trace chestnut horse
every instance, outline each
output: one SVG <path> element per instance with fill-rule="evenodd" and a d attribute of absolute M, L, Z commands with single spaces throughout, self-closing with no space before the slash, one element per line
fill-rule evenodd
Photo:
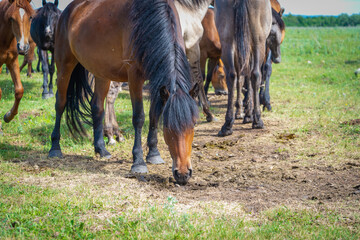
<path fill-rule="evenodd" d="M 225 77 L 223 70 L 222 63 L 220 59 L 221 55 L 221 45 L 219 35 L 215 24 L 215 20 L 214 9 L 209 8 L 206 13 L 205 17 L 202 21 L 202 24 L 204 31 L 202 38 L 200 42 L 200 54 L 201 52 L 200 64 L 203 77 L 206 80 L 204 88 L 205 94 L 206 96 L 207 94 L 210 82 L 212 82 L 215 89 L 215 95 L 227 95 L 227 89 Z M 205 71 L 206 64 L 207 58 L 208 60 L 207 68 Z M 207 69 L 207 75 L 204 74 Z M 215 75 L 212 74 L 215 73 Z"/>
<path fill-rule="evenodd" d="M 18 107 L 24 91 L 20 78 L 20 74 L 18 58 L 18 54 L 25 54 L 29 51 L 30 24 L 31 18 L 34 12 L 30 4 L 30 0 L 2 0 L 0 3 L 0 67 L 5 63 L 10 72 L 12 80 L 14 84 L 15 92 L 15 99 L 14 104 L 11 110 L 5 114 L 4 119 L 5 122 L 10 122 L 18 112 Z"/>
<path fill-rule="evenodd" d="M 60 123 L 63 112 L 67 109 L 67 123 L 73 133 L 85 133 L 80 120 L 85 120 L 93 125 L 94 144 L 95 152 L 102 157 L 111 157 L 110 153 L 106 150 L 103 135 L 104 100 L 109 89 L 110 81 L 128 81 L 133 110 L 133 125 L 135 129 L 135 138 L 133 150 L 133 164 L 130 170 L 135 173 L 144 173 L 148 171 L 143 155 L 141 139 L 142 128 L 145 118 L 144 114 L 142 90 L 145 79 L 150 79 L 151 104 L 149 116 L 150 124 L 148 139 L 149 152 L 147 162 L 156 163 L 160 156 L 157 146 L 157 129 L 159 120 L 162 114 L 164 138 L 173 160 L 173 176 L 179 184 L 186 184 L 192 175 L 191 156 L 194 127 L 198 114 L 197 104 L 193 98 L 196 90 L 191 88 L 191 75 L 189 65 L 185 53 L 181 29 L 177 12 L 172 0 L 125 0 L 121 1 L 115 0 L 75 0 L 70 3 L 61 15 L 56 29 L 55 40 L 55 61 L 57 68 L 56 121 L 52 136 L 52 146 L 48 157 L 61 157 L 60 138 Z M 89 85 L 85 68 L 95 75 L 95 82 L 94 93 Z M 91 117 L 92 121 L 86 118 Z"/>
<path fill-rule="evenodd" d="M 261 81 L 261 71 L 260 67 L 265 56 L 265 43 L 271 29 L 272 18 L 270 0 L 215 0 L 215 7 L 216 11 L 215 13 L 216 25 L 219 32 L 222 49 L 222 59 L 224 63 L 226 71 L 227 86 L 229 90 L 227 110 L 224 124 L 219 132 L 218 136 L 226 136 L 232 134 L 232 128 L 234 121 L 234 106 L 233 99 L 235 83 L 237 82 L 237 89 L 239 94 L 241 86 L 239 79 L 241 75 L 248 76 L 248 89 L 251 94 L 254 105 L 253 110 L 253 114 L 254 118 L 252 128 L 263 128 L 263 123 L 261 119 L 261 113 L 259 103 L 259 89 Z"/>

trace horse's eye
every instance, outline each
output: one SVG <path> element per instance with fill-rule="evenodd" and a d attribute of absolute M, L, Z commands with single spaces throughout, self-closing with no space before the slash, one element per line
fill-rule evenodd
<path fill-rule="evenodd" d="M 30 22 L 33 18 L 31 15 L 29 18 Z"/>

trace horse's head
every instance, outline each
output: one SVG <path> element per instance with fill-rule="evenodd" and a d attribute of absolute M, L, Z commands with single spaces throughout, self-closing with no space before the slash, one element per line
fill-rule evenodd
<path fill-rule="evenodd" d="M 194 99 L 198 92 L 198 84 L 196 84 L 188 94 L 179 90 L 175 93 L 170 94 L 166 88 L 162 87 L 160 90 L 160 95 L 165 107 L 163 114 L 164 120 L 164 126 L 163 130 L 165 142 L 168 146 L 173 162 L 172 171 L 176 182 L 183 185 L 188 182 L 192 175 L 191 155 L 193 138 L 194 138 L 194 128 L 198 113 L 197 105 Z"/>
<path fill-rule="evenodd" d="M 281 17 L 280 13 L 276 12 L 273 8 L 272 10 L 272 14 L 273 18 L 272 21 L 272 25 L 270 33 L 267 39 L 267 44 L 272 52 L 271 59 L 274 63 L 280 63 L 281 61 L 281 53 L 280 46 L 285 36 L 285 26 L 284 22 Z"/>
<path fill-rule="evenodd" d="M 11 5 L 7 10 L 5 14 L 5 18 L 10 22 L 12 30 L 17 42 L 17 49 L 19 54 L 26 54 L 30 47 L 29 43 L 30 33 L 30 24 L 33 13 L 33 9 L 30 5 L 31 0 L 8 0 Z"/>
<path fill-rule="evenodd" d="M 49 45 L 53 45 L 55 33 L 55 28 L 61 12 L 57 7 L 58 7 L 58 0 L 54 0 L 56 1 L 54 3 L 46 2 L 46 0 L 42 1 L 43 6 L 39 13 L 38 13 L 41 17 L 40 27 L 40 31 L 44 33 L 45 39 L 44 46 L 46 48 L 50 48 L 51 46 Z"/>
<path fill-rule="evenodd" d="M 215 90 L 215 94 L 218 95 L 226 95 L 228 94 L 228 90 L 226 82 L 226 76 L 225 72 L 224 65 L 221 59 L 219 59 L 218 63 L 215 67 L 213 71 L 212 77 L 211 81 L 213 86 Z"/>

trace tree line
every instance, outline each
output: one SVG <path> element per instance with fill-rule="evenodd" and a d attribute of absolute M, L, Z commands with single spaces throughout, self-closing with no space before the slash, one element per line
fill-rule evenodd
<path fill-rule="evenodd" d="M 360 14 L 353 14 L 349 16 L 348 14 L 343 14 L 336 16 L 308 16 L 296 15 L 288 14 L 290 15 L 285 15 L 284 14 L 283 19 L 286 25 L 287 26 L 310 27 L 333 27 L 340 26 L 344 27 L 351 26 L 360 26 Z"/>

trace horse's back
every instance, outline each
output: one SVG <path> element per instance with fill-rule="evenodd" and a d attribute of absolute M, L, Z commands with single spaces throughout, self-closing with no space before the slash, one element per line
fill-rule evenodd
<path fill-rule="evenodd" d="M 59 37 L 63 41 L 67 41 L 66 43 L 70 48 L 72 53 L 82 65 L 96 76 L 109 79 L 115 81 L 119 81 L 119 78 L 124 78 L 124 69 L 118 67 L 124 64 L 124 59 L 128 59 L 129 53 L 128 42 L 130 31 L 129 27 L 130 23 L 128 17 L 130 0 L 121 1 L 115 0 L 102 0 L 98 1 L 92 0 L 74 0 L 64 11 L 59 20 L 57 32 L 57 35 L 64 35 Z M 56 47 L 64 43 L 58 43 L 56 38 Z"/>

